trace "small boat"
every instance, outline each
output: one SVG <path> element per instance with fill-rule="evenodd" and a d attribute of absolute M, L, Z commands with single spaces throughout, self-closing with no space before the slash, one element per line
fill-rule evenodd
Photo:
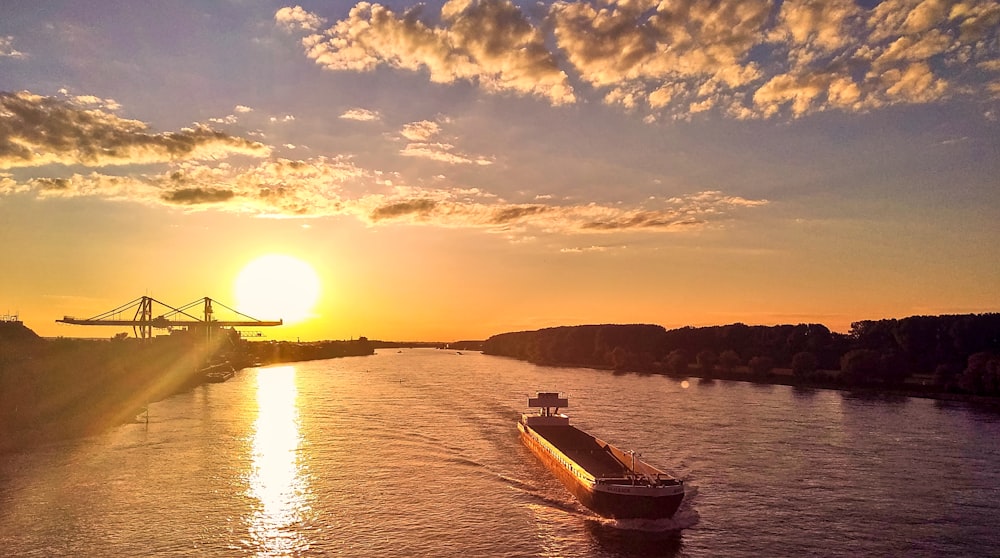
<path fill-rule="evenodd" d="M 568 407 L 568 399 L 551 392 L 539 392 L 536 398 L 528 398 L 528 407 L 541 409 L 537 414 L 523 414 L 518 426 L 522 441 L 583 505 L 601 516 L 616 519 L 658 519 L 673 517 L 684 497 L 683 482 L 643 461 L 632 451 L 624 451 L 569 424 L 568 416 L 559 413 L 559 409 Z"/>
<path fill-rule="evenodd" d="M 235 368 L 227 361 L 208 366 L 200 370 L 200 373 L 204 381 L 210 383 L 219 383 L 224 382 L 235 375 Z"/>

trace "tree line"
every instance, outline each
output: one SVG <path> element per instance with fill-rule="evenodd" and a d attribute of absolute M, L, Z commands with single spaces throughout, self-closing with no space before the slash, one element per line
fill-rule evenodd
<path fill-rule="evenodd" d="M 854 322 L 847 334 L 832 332 L 822 324 L 750 326 L 741 323 L 707 327 L 686 327 L 670 330 L 651 324 L 616 324 L 565 326 L 499 334 L 484 341 L 484 353 L 517 358 L 544 365 L 566 365 L 682 375 L 694 372 L 706 377 L 769 376 L 777 369 L 789 369 L 798 383 L 899 386 L 916 376 L 928 379 L 920 387 L 941 391 L 1000 397 L 1000 313 L 982 314 L 923 316 Z"/>

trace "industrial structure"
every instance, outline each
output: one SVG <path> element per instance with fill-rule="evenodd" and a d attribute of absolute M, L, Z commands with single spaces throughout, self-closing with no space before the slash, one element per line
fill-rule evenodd
<path fill-rule="evenodd" d="M 139 298 L 108 311 L 86 319 L 80 319 L 68 316 L 56 321 L 60 323 L 80 325 L 124 326 L 132 327 L 136 337 L 142 339 L 151 339 L 153 328 L 171 330 L 182 327 L 191 332 L 203 331 L 205 339 L 211 339 L 220 328 L 253 327 L 266 327 L 283 325 L 283 321 L 265 321 L 250 317 L 208 297 L 201 298 L 178 308 L 169 305 L 148 296 L 143 296 Z M 214 306 L 218 306 L 236 315 L 240 319 L 232 320 L 216 320 Z M 153 308 L 161 309 L 157 314 Z"/>

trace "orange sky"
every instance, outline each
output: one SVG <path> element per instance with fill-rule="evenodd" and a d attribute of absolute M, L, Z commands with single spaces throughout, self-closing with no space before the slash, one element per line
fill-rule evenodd
<path fill-rule="evenodd" d="M 0 5 L 0 313 L 15 313 L 42 336 L 108 337 L 116 330 L 55 324 L 61 316 L 92 317 L 145 294 L 177 306 L 205 296 L 236 306 L 235 280 L 246 264 L 267 253 L 292 256 L 314 268 L 322 286 L 310 320 L 267 331 L 268 338 L 426 340 L 474 339 L 508 331 L 588 323 L 654 323 L 666 326 L 819 322 L 841 332 L 860 319 L 1000 310 L 998 219 L 1000 215 L 1000 65 L 996 2 L 962 2 L 943 12 L 933 2 L 827 3 L 815 14 L 802 2 L 677 3 L 678 15 L 638 3 L 484 1 L 428 3 L 413 26 L 403 25 L 410 3 L 224 6 L 211 4 L 150 10 L 127 3 L 112 10 L 66 4 Z"/>

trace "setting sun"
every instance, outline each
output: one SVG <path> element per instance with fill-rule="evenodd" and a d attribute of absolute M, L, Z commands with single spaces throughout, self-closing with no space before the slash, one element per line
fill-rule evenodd
<path fill-rule="evenodd" d="M 295 324 L 306 320 L 313 316 L 314 307 L 320 295 L 320 281 L 312 266 L 301 260 L 290 256 L 278 254 L 268 254 L 251 261 L 241 271 L 237 277 L 234 288 L 237 307 L 239 311 L 259 319 L 283 319 L 286 324 Z"/>

